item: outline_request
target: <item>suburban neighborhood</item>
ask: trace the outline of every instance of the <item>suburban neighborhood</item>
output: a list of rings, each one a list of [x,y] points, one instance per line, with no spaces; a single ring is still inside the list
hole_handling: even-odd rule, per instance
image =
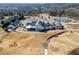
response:
[[[5,4],[0,4],[0,55],[79,55],[79,4],[74,4],[68,3],[70,4],[63,4],[65,3],[61,4],[62,3],[56,4],[52,4],[54,3],[48,4],[21,4],[23,3],[16,4],[18,3],[13,4],[9,4],[3,3]]]

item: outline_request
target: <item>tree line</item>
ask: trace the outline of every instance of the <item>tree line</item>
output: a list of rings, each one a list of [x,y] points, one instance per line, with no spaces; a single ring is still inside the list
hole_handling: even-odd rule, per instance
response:
[[[73,18],[79,18],[79,9],[71,8],[67,9],[56,9],[49,12],[49,15],[53,16],[57,16],[62,17],[63,16]]]

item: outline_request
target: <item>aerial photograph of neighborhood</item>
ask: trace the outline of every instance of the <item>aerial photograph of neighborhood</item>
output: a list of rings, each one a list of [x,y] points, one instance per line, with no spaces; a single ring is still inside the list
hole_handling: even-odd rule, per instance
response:
[[[0,3],[0,55],[79,55],[79,4],[77,3]]]

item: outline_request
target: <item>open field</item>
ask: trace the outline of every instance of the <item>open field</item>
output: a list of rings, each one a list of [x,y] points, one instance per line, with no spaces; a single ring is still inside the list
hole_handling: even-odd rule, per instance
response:
[[[72,33],[71,31],[65,31],[67,32],[64,31],[66,30],[51,30],[45,33],[39,32],[14,32],[8,33],[4,31],[2,31],[4,30],[0,28],[0,54],[3,55],[1,54],[8,55],[6,54],[13,55],[17,55],[15,54],[23,55],[24,54],[29,55],[27,54],[32,55],[43,55],[44,53],[44,44],[47,39],[52,36],[56,34],[61,33],[63,33],[56,37],[52,37],[50,42],[48,44],[48,54],[51,55],[66,55],[70,53],[72,51],[77,48],[79,48],[79,29],[72,29]],[[65,32],[64,33],[61,32]]]
[[[44,54],[44,49],[43,45],[44,47],[44,43],[50,36],[60,33],[65,31],[63,30],[59,30],[51,31],[53,30],[46,32],[48,33],[33,32],[35,33],[31,32],[15,32],[7,33],[1,29],[0,32],[1,33],[0,38],[0,54],[34,54],[39,55],[40,54]],[[2,34],[6,33],[5,34],[5,35]]]
[[[73,30],[71,34],[71,32],[67,32],[58,36],[59,37],[54,38],[53,37],[51,41],[48,45],[48,54],[53,55],[62,55],[66,54],[64,55],[68,54],[73,50],[77,48],[79,48],[79,33],[78,33],[74,31]],[[78,51],[79,51],[79,50],[78,49]],[[77,53],[77,52],[76,51],[76,53]]]
[[[79,23],[66,23],[66,25],[67,25],[74,29],[79,29]]]

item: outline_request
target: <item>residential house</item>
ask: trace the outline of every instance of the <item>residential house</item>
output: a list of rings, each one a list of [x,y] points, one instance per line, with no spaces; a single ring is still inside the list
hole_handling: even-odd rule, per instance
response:
[[[9,25],[8,25],[6,29],[8,30],[6,31],[12,31],[16,29],[17,27],[21,25],[20,21],[16,20],[17,21],[13,22]]]

